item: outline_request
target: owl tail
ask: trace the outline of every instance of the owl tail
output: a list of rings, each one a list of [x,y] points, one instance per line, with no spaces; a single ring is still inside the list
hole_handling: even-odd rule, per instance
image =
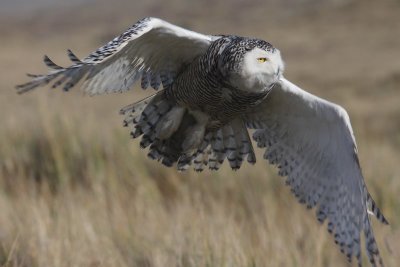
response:
[[[174,102],[166,98],[163,90],[149,97],[121,109],[120,113],[125,116],[124,122],[124,126],[131,128],[131,136],[135,138],[142,136],[140,146],[143,148],[149,147],[148,157],[156,160],[169,167],[176,163],[178,170],[185,170],[193,164],[195,171],[201,171],[207,166],[212,170],[217,170],[227,158],[232,169],[239,169],[243,161],[247,157],[248,162],[255,163],[256,159],[247,129],[241,119],[236,119],[216,130],[206,130],[205,125],[201,124],[197,116],[187,110],[187,108],[177,106]]]

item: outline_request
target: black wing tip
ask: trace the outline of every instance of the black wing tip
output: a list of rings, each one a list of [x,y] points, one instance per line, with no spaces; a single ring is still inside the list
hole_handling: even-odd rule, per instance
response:
[[[58,70],[63,69],[64,69],[64,68],[56,64],[46,55],[44,55],[43,58],[43,60],[46,65],[47,66],[52,69]]]
[[[31,82],[27,82],[29,83],[20,84],[15,86],[15,88],[17,92],[17,94],[22,94],[27,92],[31,90],[30,88],[29,90],[29,86],[33,83]]]
[[[19,96],[20,95],[24,93],[25,92],[27,91],[23,90],[22,90],[20,85],[16,85],[18,86],[15,86],[16,92]]]
[[[40,75],[28,73],[26,74],[31,80],[29,82],[15,86],[18,94],[21,94],[36,88],[37,87],[43,86],[52,82],[58,77],[63,76],[50,87],[56,88],[64,84],[63,91],[67,92],[68,91],[77,84],[77,82],[83,77],[78,72],[77,76],[75,70],[83,65],[83,62],[69,49],[67,50],[69,59],[74,63],[76,63],[71,66],[66,68],[60,66],[56,64],[46,55],[43,56],[43,61],[47,67],[54,69],[47,74],[43,75]]]
[[[27,88],[31,85],[32,85],[33,81],[34,80],[21,84],[15,85],[15,89],[16,89],[18,94],[21,94],[26,92],[30,90],[30,89]],[[35,79],[43,77],[45,75],[36,74],[26,73],[26,77],[27,76],[30,78]]]
[[[386,225],[390,225],[389,221],[388,221],[381,211],[379,211],[379,215],[378,219],[382,224]]]
[[[67,55],[68,57],[71,61],[72,62],[76,64],[79,64],[83,62],[73,53],[71,49],[67,49]]]
[[[375,216],[375,218],[383,224],[385,225],[389,225],[389,223],[388,221],[383,214],[383,213],[378,207],[369,192],[367,194],[367,205],[370,205],[370,210],[368,210],[368,212],[372,213],[370,214]]]
[[[30,73],[26,73],[26,77],[27,76],[30,78],[36,78],[44,76],[42,75],[32,74]]]
[[[390,225],[389,221],[382,215],[382,218],[381,223],[385,225]]]

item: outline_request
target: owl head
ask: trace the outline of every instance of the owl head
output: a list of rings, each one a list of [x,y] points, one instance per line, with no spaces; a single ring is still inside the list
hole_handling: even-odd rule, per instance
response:
[[[282,76],[284,68],[284,64],[279,50],[275,48],[269,43],[264,40],[244,38],[236,42],[232,42],[224,51],[225,55],[223,61],[228,63],[224,65],[226,76],[232,86],[238,89],[250,92],[262,92],[271,88],[279,79]]]

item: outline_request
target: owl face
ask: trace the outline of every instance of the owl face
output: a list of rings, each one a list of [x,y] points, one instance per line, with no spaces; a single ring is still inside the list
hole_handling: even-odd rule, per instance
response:
[[[243,90],[251,92],[261,92],[269,89],[278,81],[284,70],[284,65],[279,50],[274,48],[274,49],[265,50],[259,47],[255,47],[243,55],[240,67],[236,73],[231,76],[231,82],[237,86],[237,88]]]

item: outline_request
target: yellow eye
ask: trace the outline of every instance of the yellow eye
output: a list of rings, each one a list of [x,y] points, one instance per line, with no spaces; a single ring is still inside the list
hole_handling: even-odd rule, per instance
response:
[[[258,62],[263,63],[267,61],[268,61],[268,59],[264,57],[260,58],[257,58]]]

